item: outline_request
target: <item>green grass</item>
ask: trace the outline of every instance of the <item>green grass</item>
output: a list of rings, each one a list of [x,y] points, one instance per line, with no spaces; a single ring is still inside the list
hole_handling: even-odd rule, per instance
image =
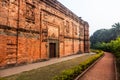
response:
[[[104,52],[100,53],[99,53],[93,56],[92,56],[83,62],[76,66],[69,69],[65,70],[63,72],[62,71],[60,75],[54,77],[53,80],[73,80],[86,69],[95,61],[104,54],[102,53]]]
[[[7,77],[4,78],[7,80],[52,80],[53,77],[58,75],[63,71],[65,70],[73,67],[79,65],[79,64],[87,59],[93,55],[86,55],[81,57],[80,57],[69,60],[54,64],[43,67],[29,71],[24,72],[22,73]]]

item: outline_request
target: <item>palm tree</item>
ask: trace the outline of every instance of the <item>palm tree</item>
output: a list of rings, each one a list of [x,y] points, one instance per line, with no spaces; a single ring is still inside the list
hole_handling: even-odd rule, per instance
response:
[[[117,37],[120,36],[120,23],[118,23],[120,22],[116,23],[113,25],[112,26],[116,32],[116,35]]]

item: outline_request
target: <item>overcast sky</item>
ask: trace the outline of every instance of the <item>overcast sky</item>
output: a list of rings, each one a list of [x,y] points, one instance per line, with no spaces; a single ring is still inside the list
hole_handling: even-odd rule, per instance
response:
[[[69,9],[73,12],[80,17],[82,17],[82,19],[88,22],[90,26],[90,35],[92,35],[96,30],[104,28],[108,29],[111,28],[111,24],[112,25],[115,23],[120,22],[120,0],[57,0],[63,4]]]

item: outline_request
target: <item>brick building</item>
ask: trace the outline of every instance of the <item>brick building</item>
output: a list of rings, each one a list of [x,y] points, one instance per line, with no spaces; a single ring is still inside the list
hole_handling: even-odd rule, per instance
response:
[[[0,0],[0,65],[1,67],[13,64],[29,63],[34,62],[41,60],[46,59],[57,57],[61,57],[79,53],[89,52],[89,26],[87,22],[82,20],[80,17],[76,16],[73,12],[66,8],[66,7],[56,0]]]

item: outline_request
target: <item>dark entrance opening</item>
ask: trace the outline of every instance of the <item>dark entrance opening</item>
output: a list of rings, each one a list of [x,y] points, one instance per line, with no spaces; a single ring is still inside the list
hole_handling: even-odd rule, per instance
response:
[[[49,46],[49,57],[52,58],[56,57],[56,43],[50,43]]]

